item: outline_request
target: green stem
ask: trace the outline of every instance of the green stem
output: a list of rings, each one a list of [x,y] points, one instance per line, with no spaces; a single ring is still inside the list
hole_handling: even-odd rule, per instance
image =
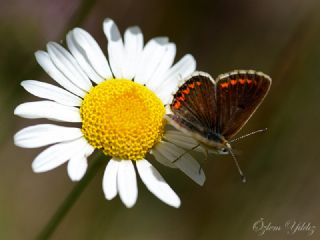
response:
[[[41,240],[49,239],[55,230],[57,228],[68,212],[74,204],[86,187],[90,182],[96,174],[100,168],[104,165],[105,161],[106,160],[104,155],[98,154],[95,159],[91,160],[91,163],[88,169],[86,174],[81,181],[76,184],[76,185],[66,198],[62,203],[55,213],[37,237],[36,239]]]
[[[88,169],[86,174],[82,180],[78,182],[74,188],[61,205],[57,210],[50,220],[45,226],[36,239],[49,239],[50,237],[79,197],[85,188],[90,182],[96,174],[98,170],[103,164],[102,157],[97,156],[92,162]],[[61,35],[63,36],[72,28],[82,23],[88,15],[92,9],[95,4],[96,0],[82,0],[78,8],[68,22],[65,27],[62,31]],[[31,67],[27,68],[23,75],[28,75],[32,73],[37,76],[40,73],[36,67]],[[20,85],[19,84],[12,91],[20,93]],[[16,98],[16,94],[10,95]]]

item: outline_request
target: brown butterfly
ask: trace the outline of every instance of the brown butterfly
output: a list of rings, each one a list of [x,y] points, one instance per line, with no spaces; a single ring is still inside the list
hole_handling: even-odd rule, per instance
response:
[[[245,178],[234,155],[230,144],[231,140],[240,130],[250,118],[266,96],[270,88],[272,79],[264,73],[251,70],[237,70],[225,74],[219,75],[215,81],[209,74],[202,72],[195,72],[182,84],[174,95],[170,108],[173,114],[167,114],[166,118],[174,127],[197,140],[202,147],[207,150],[212,149],[218,151],[228,151],[233,157],[243,181],[245,181]],[[247,135],[263,131],[262,129]]]

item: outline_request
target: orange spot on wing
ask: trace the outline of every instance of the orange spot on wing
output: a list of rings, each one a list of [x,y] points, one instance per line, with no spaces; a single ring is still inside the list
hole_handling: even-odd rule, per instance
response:
[[[228,82],[224,82],[226,83],[221,83],[221,88],[227,88],[229,84]]]
[[[181,92],[185,93],[183,94],[189,94],[190,92],[190,88],[187,88]]]
[[[248,79],[247,82],[249,84],[253,83],[251,82],[253,81]]]
[[[200,83],[202,82],[198,81],[195,83],[199,86],[202,84]]]
[[[245,84],[246,82],[246,80],[245,79],[241,79],[239,80],[240,84]]]
[[[231,81],[231,85],[235,85],[237,82],[237,80],[231,80],[230,83]]]
[[[195,84],[193,83],[191,83],[187,86],[192,89],[195,87]]]
[[[173,104],[173,108],[177,110],[178,109],[181,107],[181,103],[178,101],[177,101]]]
[[[181,97],[177,97],[177,100],[180,101],[185,101],[185,96],[183,95],[179,96]]]

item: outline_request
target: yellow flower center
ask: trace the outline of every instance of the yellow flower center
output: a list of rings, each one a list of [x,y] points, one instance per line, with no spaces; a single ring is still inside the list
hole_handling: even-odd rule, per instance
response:
[[[101,150],[106,154],[113,157],[123,159],[137,160],[142,159],[151,148],[162,139],[165,123],[163,117],[165,113],[165,109],[160,99],[150,90],[146,87],[129,80],[123,79],[111,79],[103,82],[92,88],[85,96],[80,109],[80,113],[82,121],[82,132],[89,143],[94,147]]]

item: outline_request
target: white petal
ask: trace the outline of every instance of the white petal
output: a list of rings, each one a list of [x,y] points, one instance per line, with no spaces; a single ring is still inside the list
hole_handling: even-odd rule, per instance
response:
[[[50,84],[38,81],[32,80],[27,80],[22,82],[21,83],[21,84],[26,90],[27,91],[34,95],[38,97],[47,99],[55,101],[64,105],[71,106],[80,106],[82,101],[82,99],[61,88],[55,86]]]
[[[162,101],[165,104],[171,103],[170,102],[173,92],[177,90],[178,86],[179,83],[185,78],[195,71],[196,67],[196,62],[192,55],[188,54],[187,54],[177,63],[169,70],[167,72],[164,77],[164,80],[160,86],[155,91],[158,96]]]
[[[173,168],[176,168],[176,166],[166,158],[155,148],[153,148],[150,153],[153,155],[154,155],[155,159],[159,162],[165,166]],[[163,142],[158,143],[160,144]]]
[[[111,159],[110,160],[107,165],[104,173],[102,185],[103,185],[103,191],[105,195],[106,199],[110,200],[114,198],[117,194],[117,176],[119,165],[120,164],[119,160]]]
[[[59,121],[74,122],[81,122],[79,108],[61,105],[61,104],[50,101],[39,101],[35,102],[29,102],[18,105],[14,111],[14,114],[19,116],[21,117],[33,119],[40,118],[47,118],[53,120]]]
[[[68,163],[67,170],[68,170],[68,174],[71,180],[74,181],[80,181],[86,172],[88,165],[87,161],[87,157],[91,155],[93,153],[94,149],[90,144],[87,144],[86,146],[78,150],[76,154],[72,156]]]
[[[27,148],[35,148],[44,146],[59,142],[74,140],[84,135],[79,128],[67,127],[59,126],[51,124],[40,124],[38,125],[30,126],[23,129],[16,133],[14,137],[14,142],[16,146]]]
[[[142,84],[143,84],[147,83],[150,78],[160,64],[163,56],[166,50],[166,46],[168,42],[168,38],[164,37],[159,37],[157,38],[151,39],[146,45],[142,52],[140,60],[137,67],[138,67],[136,76],[135,77],[135,82]]]
[[[103,29],[106,36],[108,40],[108,55],[110,64],[113,74],[116,78],[121,78],[123,77],[122,70],[123,66],[124,68],[124,47],[122,39],[118,28],[112,19],[105,19],[103,23]]]
[[[166,47],[165,52],[158,67],[152,76],[147,83],[146,86],[152,90],[156,89],[162,82],[164,77],[164,75],[172,65],[173,64],[176,53],[176,46],[174,43],[170,43],[166,45]]]
[[[135,203],[137,199],[138,193],[136,177],[135,169],[131,160],[121,160],[119,164],[119,166],[117,178],[117,184],[120,198],[125,205],[126,207],[131,208]]]
[[[162,142],[162,144],[157,144],[155,147],[162,155],[168,159],[173,163],[183,172],[198,184],[203,185],[205,180],[205,176],[203,171],[201,167],[197,161],[189,154],[184,150],[178,147],[173,144],[166,142]]]
[[[100,47],[93,37],[87,32],[81,28],[77,28],[73,30],[73,32],[74,40],[83,51],[84,55],[91,66],[97,73],[105,79],[109,79],[112,78],[112,73],[107,60],[105,56]]]
[[[193,56],[189,54],[187,54],[181,58],[173,67],[169,69],[169,71],[165,74],[163,83],[159,86],[159,90],[160,90],[168,85],[167,84],[175,84],[181,80],[185,78],[195,71],[196,67],[196,62]]]
[[[172,110],[170,109],[170,105],[169,104],[164,106],[165,108],[166,114],[173,114]]]
[[[46,149],[38,155],[35,159],[32,164],[33,171],[36,172],[45,172],[53,169],[61,165],[67,161],[74,155],[79,151],[79,149],[86,147],[88,144],[85,139],[81,137],[82,138],[80,138],[76,140],[64,143],[60,143],[52,146]]]
[[[87,55],[85,51],[75,40],[74,34],[74,30],[68,33],[66,39],[68,48],[76,60],[83,70],[88,76],[92,81],[98,84],[104,80],[105,79],[101,76],[93,69],[88,60]]]
[[[88,91],[89,91],[92,86],[91,82],[87,76],[80,67],[76,61],[73,57],[68,51],[58,44],[54,42],[49,42],[47,45],[47,49],[51,59],[58,69],[72,82],[77,86],[83,90]]]
[[[141,28],[134,26],[136,27],[131,27],[126,30],[124,34],[124,45],[126,53],[125,60],[126,63],[123,69],[123,77],[127,79],[132,79],[134,78],[136,74],[138,61],[142,52],[143,48],[143,35],[140,29]]]
[[[137,169],[142,180],[150,192],[151,192],[157,197],[164,202],[169,205],[177,208],[179,207],[181,203],[179,198],[176,194],[166,182],[157,170],[146,160],[138,160],[140,161],[136,161],[136,163]]]
[[[80,181],[85,174],[88,166],[87,159],[86,157],[82,156],[78,156],[76,157],[70,157],[72,158],[68,161],[67,170],[69,176],[72,181]]]
[[[73,93],[78,96],[83,97],[86,93],[75,85],[61,73],[59,69],[54,65],[50,57],[47,52],[41,51],[37,51],[35,54],[36,59],[39,64],[47,73],[47,74],[59,84],[67,90]]]

